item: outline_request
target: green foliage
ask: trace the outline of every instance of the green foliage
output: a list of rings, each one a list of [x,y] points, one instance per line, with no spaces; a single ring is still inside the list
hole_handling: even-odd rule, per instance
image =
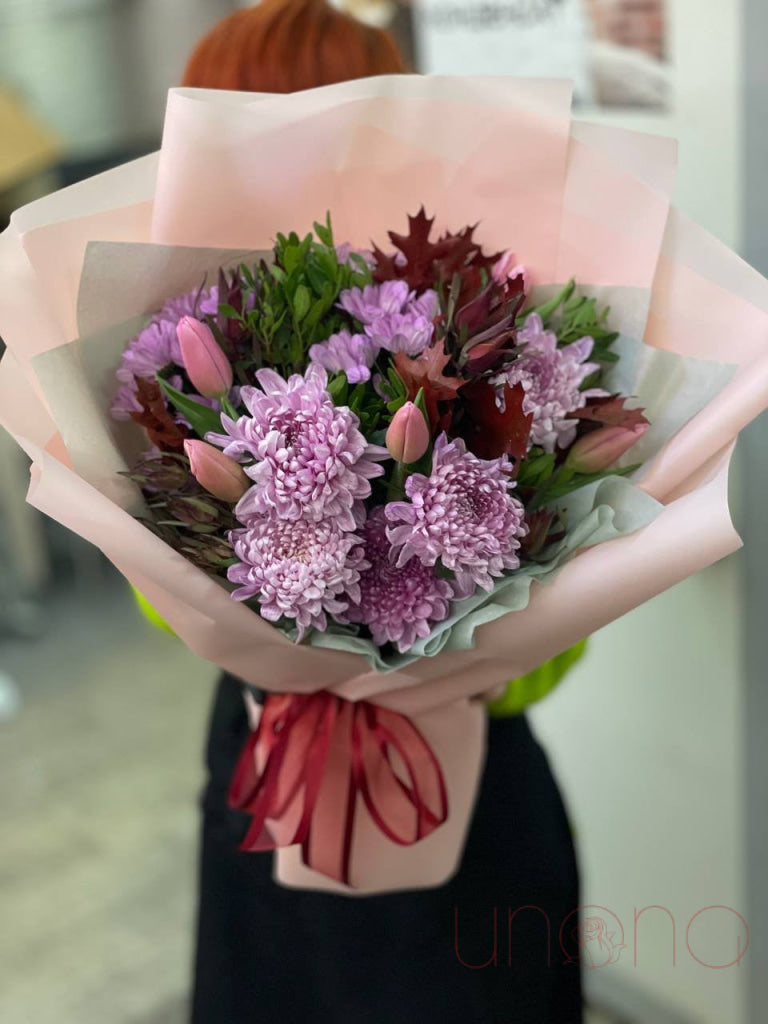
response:
[[[586,336],[593,337],[594,347],[590,356],[590,360],[601,363],[610,363],[617,362],[619,357],[609,349],[619,336],[618,332],[613,331],[606,325],[611,307],[598,308],[596,299],[578,295],[564,305],[557,333],[560,344],[567,345]]]
[[[272,264],[262,263],[254,275],[250,270],[243,274],[247,292],[255,296],[255,309],[237,318],[254,340],[254,351],[260,353],[260,361],[285,375],[305,370],[309,348],[349,324],[349,318],[336,307],[339,292],[352,287],[363,287],[372,280],[364,259],[338,262],[329,216],[325,224],[315,223],[313,232],[301,238],[294,232],[288,235],[278,234]],[[230,316],[237,311],[224,309],[225,314]]]
[[[621,469],[611,468],[591,474],[579,473],[563,463],[557,466],[557,456],[553,453],[545,453],[541,448],[533,447],[521,463],[516,478],[519,495],[524,502],[529,513],[552,504],[568,494],[592,483],[611,476],[628,476],[637,469],[637,465]]]
[[[552,476],[556,468],[556,456],[552,453],[545,453],[542,448],[532,447],[525,458],[520,464],[516,479],[519,487],[537,489],[543,486],[548,479]]]
[[[327,390],[335,406],[346,406],[348,401],[349,387],[348,381],[346,375],[342,372],[340,372],[329,379]]]
[[[548,505],[569,494],[587,485],[611,476],[629,476],[639,468],[638,464],[623,468],[611,468],[591,474],[578,473],[566,465],[561,465],[550,477],[542,482],[537,489],[534,499],[528,506],[528,511]]]
[[[392,416],[408,401],[408,390],[406,384],[397,372],[391,362],[381,384],[381,389],[385,396],[387,410]]]
[[[560,345],[567,345],[589,335],[594,339],[594,348],[590,359],[601,364],[610,364],[618,361],[618,357],[610,348],[620,335],[609,328],[607,323],[611,307],[599,308],[596,299],[576,294],[576,283],[572,279],[559,293],[546,303],[525,312],[523,320],[532,313],[537,313],[542,319],[546,327],[556,332]],[[594,387],[601,377],[599,373],[585,380],[583,387]]]
[[[219,413],[175,389],[166,381],[158,376],[157,381],[164,394],[178,412],[185,417],[199,438],[204,439],[207,432],[220,433],[222,428]]]
[[[384,400],[378,395],[370,381],[358,384],[351,387],[344,373],[338,373],[329,379],[327,389],[335,406],[347,406],[360,419],[360,429],[367,438],[384,431],[389,421]],[[372,443],[384,443],[378,441]]]
[[[571,298],[576,287],[575,279],[571,279],[565,287],[551,299],[547,302],[539,306],[525,311],[522,315],[520,320],[524,322],[526,318],[532,314],[538,314],[546,326],[550,326],[551,319],[558,309]]]
[[[348,407],[360,419],[360,430],[367,438],[380,427],[385,408],[383,401],[376,393],[370,382],[358,383],[349,393],[347,403]]]

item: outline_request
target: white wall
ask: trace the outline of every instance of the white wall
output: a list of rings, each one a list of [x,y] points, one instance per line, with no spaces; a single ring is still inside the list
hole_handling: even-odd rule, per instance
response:
[[[687,951],[685,928],[692,915],[707,905],[722,904],[745,913],[741,762],[743,685],[740,661],[740,556],[736,556],[677,587],[594,636],[590,656],[533,715],[535,729],[549,750],[569,804],[579,843],[584,881],[583,902],[604,905],[618,915],[627,931],[627,948],[616,965],[591,972],[587,985],[605,991],[636,987],[698,1022],[739,1024],[746,1020],[744,966],[714,971],[698,964]],[[596,119],[676,135],[681,142],[676,204],[733,247],[741,238],[740,8],[736,0],[669,0],[678,81],[673,118],[613,114]],[[737,956],[737,935],[745,931],[733,914],[713,911],[699,917],[691,930],[691,946],[701,959],[724,964]],[[638,961],[634,966],[633,910],[653,904],[665,905],[677,920],[676,967],[671,966],[670,921],[662,911],[647,912],[639,924]]]
[[[699,966],[686,949],[685,927],[697,910],[718,904],[744,911],[740,804],[740,678],[738,620],[738,562],[733,558],[682,584],[595,635],[588,658],[533,715],[535,730],[547,748],[566,796],[577,837],[584,885],[582,903],[604,906],[617,915],[625,928],[627,948],[616,965],[594,971],[587,984],[609,991],[622,982],[648,990],[661,1001],[689,1011],[691,1021],[719,1024],[743,1021],[743,968],[712,970]],[[704,961],[723,964],[736,958],[736,916],[713,912],[701,917],[691,936],[691,949]],[[633,913],[652,904],[666,907],[676,920],[676,966],[671,965],[670,920],[662,911],[645,913],[638,928],[637,965],[634,965]]]

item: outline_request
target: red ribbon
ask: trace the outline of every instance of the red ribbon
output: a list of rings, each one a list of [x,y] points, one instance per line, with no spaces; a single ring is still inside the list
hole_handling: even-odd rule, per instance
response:
[[[355,816],[360,796],[377,828],[393,842],[407,847],[423,839],[448,819],[447,788],[438,760],[419,730],[406,716],[364,701],[350,702],[324,691],[310,695],[267,695],[256,731],[251,734],[236,767],[229,793],[229,805],[252,816],[252,822],[240,849],[247,851],[263,851],[301,843],[304,864],[349,886]]]

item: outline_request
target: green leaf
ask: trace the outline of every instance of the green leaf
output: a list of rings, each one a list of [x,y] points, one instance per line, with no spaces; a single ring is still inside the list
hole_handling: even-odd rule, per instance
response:
[[[360,266],[359,270],[350,274],[349,283],[350,287],[358,287],[362,288],[366,285],[371,283],[372,279],[371,271],[363,258],[358,254],[352,253],[349,259],[359,262]]]
[[[431,433],[431,426],[428,413],[424,390],[424,388],[420,387],[414,400],[414,404],[421,412],[424,417],[428,429]]]
[[[518,486],[529,487],[539,487],[555,472],[556,456],[551,453],[542,453],[540,449],[531,449],[527,457],[521,462],[517,477]]]
[[[303,320],[309,310],[311,301],[309,289],[304,284],[300,284],[297,288],[293,298],[293,310],[296,321],[299,322]]]
[[[327,391],[335,406],[341,406],[347,404],[348,388],[348,382],[345,373],[339,373],[330,380],[327,386]]]
[[[357,412],[361,409],[366,396],[366,385],[363,383],[358,383],[351,392],[348,405],[352,411]]]
[[[231,319],[240,320],[242,319],[242,314],[232,306],[226,303],[221,303],[218,307],[218,312]]]
[[[330,213],[326,214],[326,225],[316,222],[313,225],[315,234],[320,241],[326,246],[330,248],[334,247],[333,233],[331,224]]]
[[[538,314],[545,323],[556,312],[558,308],[569,300],[575,290],[576,284],[575,280],[571,279],[563,289],[549,301],[539,306],[524,312],[521,319],[524,320],[533,313]]]
[[[613,476],[627,476],[639,469],[641,464],[636,464],[622,469],[612,468],[591,474],[565,474],[562,480],[556,479],[547,487],[542,495],[537,497],[537,506],[549,504],[579,489],[597,481]]]
[[[327,282],[326,276],[314,263],[308,263],[305,269],[306,278],[311,288],[316,294],[320,294],[326,286]]]
[[[220,414],[172,387],[168,382],[157,376],[157,381],[162,391],[177,411],[186,418],[195,432],[201,439],[205,439],[205,435],[210,432],[220,433],[222,429]]]
[[[406,402],[408,393],[406,385],[393,366],[391,364],[387,372],[387,379],[384,383],[383,389],[387,397],[386,407],[393,416]]]

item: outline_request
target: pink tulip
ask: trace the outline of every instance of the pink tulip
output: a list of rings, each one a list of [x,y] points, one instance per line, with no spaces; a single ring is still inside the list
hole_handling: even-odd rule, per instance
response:
[[[248,489],[251,483],[240,465],[222,452],[201,440],[184,440],[184,449],[190,461],[192,474],[209,493],[226,502],[236,503]]]
[[[585,473],[600,472],[613,464],[643,436],[650,424],[642,423],[631,429],[624,427],[604,427],[586,434],[574,444],[568,455],[566,464],[575,471]]]
[[[201,396],[213,399],[220,398],[228,394],[233,384],[233,372],[230,364],[209,327],[194,317],[183,316],[176,328],[184,366],[191,382]]]
[[[409,401],[404,404],[394,415],[386,434],[386,447],[394,459],[398,462],[406,464],[415,463],[427,451],[430,441],[430,432],[423,413],[414,403]]]

